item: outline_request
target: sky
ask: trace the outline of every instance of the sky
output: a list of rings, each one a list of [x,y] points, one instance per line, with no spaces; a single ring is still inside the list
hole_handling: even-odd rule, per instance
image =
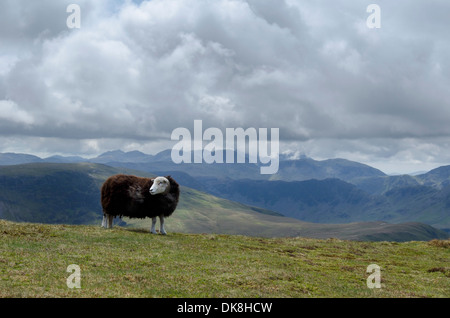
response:
[[[202,120],[203,128],[214,127],[225,133],[226,128],[279,128],[280,152],[296,157],[304,155],[317,159],[343,158],[368,164],[387,173],[406,173],[429,170],[450,163],[450,18],[450,1],[446,0],[207,0],[97,1],[79,0],[1,0],[0,5],[0,152],[30,153],[43,157],[57,154],[93,157],[110,150],[139,151],[151,154],[173,147],[172,130],[182,127],[193,130],[195,120]],[[73,11],[66,12],[69,4],[78,4],[80,11],[79,28],[69,28],[67,20],[73,21]],[[367,9],[371,3],[379,6],[379,28],[369,28],[367,21],[374,21]]]

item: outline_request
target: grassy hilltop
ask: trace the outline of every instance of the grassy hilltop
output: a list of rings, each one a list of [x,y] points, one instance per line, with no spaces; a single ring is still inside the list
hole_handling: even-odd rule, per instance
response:
[[[433,240],[429,242],[363,242],[332,239],[324,240],[300,238],[265,238],[230,235],[170,233],[166,236],[149,234],[147,230],[116,227],[109,231],[98,226],[78,225],[48,225],[28,223],[16,223],[0,219],[0,297],[450,297],[450,240]],[[365,283],[370,274],[365,271],[370,263],[381,266],[381,289],[369,289]],[[81,288],[67,288],[67,278],[71,275],[66,270],[69,264],[78,264],[81,269]]]

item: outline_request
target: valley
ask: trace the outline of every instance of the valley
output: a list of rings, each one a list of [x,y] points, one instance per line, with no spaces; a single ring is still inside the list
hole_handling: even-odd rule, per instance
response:
[[[186,233],[209,233],[274,237],[288,237],[335,238],[357,240],[426,240],[449,237],[444,231],[448,219],[445,180],[440,182],[442,189],[423,185],[428,191],[414,191],[404,187],[391,189],[382,195],[372,194],[348,182],[335,178],[294,181],[218,178],[210,176],[195,176],[195,171],[184,172],[171,170],[147,172],[131,168],[148,169],[158,167],[158,161],[151,163],[133,163],[126,153],[116,152],[123,157],[121,161],[109,162],[114,159],[114,154],[108,154],[108,165],[93,162],[59,163],[43,162],[0,166],[0,218],[14,221],[59,224],[101,224],[100,186],[108,176],[118,173],[125,173],[143,176],[165,175],[170,174],[183,186],[180,203],[174,216],[167,220],[167,227],[172,231]],[[125,218],[117,223],[129,227],[149,229],[150,220],[134,220]],[[357,164],[360,174],[373,175],[364,178],[386,178],[373,168]],[[349,170],[350,162],[340,160],[334,169],[336,174]],[[135,152],[129,155],[147,159],[143,154]],[[422,210],[419,203],[428,204],[428,210]],[[396,202],[396,209],[389,209],[390,202]],[[229,165],[230,170],[243,168]],[[442,208],[443,213],[434,213],[438,208]],[[206,165],[207,168],[218,169],[213,165]],[[385,210],[391,211],[391,215],[386,215]],[[436,176],[432,180],[441,180]]]

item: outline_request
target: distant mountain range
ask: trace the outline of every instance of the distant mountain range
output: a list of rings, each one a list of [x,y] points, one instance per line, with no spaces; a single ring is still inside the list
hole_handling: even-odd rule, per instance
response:
[[[386,222],[366,222],[343,224],[328,224],[310,223],[287,217],[269,210],[250,206],[217,197],[188,187],[182,186],[179,206],[173,215],[167,219],[166,229],[170,232],[230,234],[273,237],[292,237],[299,236],[317,238],[334,238],[354,240],[381,240],[398,241],[443,239],[448,238],[448,234],[431,226],[416,222],[412,223],[390,224]],[[152,174],[124,168],[116,168],[102,164],[86,163],[32,163],[28,164],[0,166],[0,218],[15,221],[41,223],[74,224],[96,224],[100,226],[101,219],[100,192],[101,185],[108,176],[119,173],[125,173],[143,176],[152,176]],[[123,219],[122,225],[149,229],[151,220]]]
[[[192,176],[198,176],[237,179],[247,178],[261,180],[272,180],[299,181],[313,179],[338,178],[345,181],[349,181],[364,177],[375,177],[386,176],[383,172],[367,165],[343,159],[332,159],[320,161],[305,157],[295,160],[290,160],[280,156],[280,165],[278,173],[273,175],[260,175],[259,164],[246,163],[200,164],[195,163],[185,164],[174,164],[171,158],[171,150],[164,150],[155,155],[150,155],[137,151],[124,152],[120,150],[106,152],[94,158],[84,158],[76,156],[67,157],[61,156],[55,156],[44,158],[26,154],[0,153],[0,165],[10,165],[36,162],[69,163],[86,162],[107,164],[111,166],[118,166],[147,171],[176,171],[187,172]],[[233,156],[237,158],[237,151]]]
[[[196,181],[202,185],[201,189],[217,196],[250,205],[272,210],[287,216],[309,222],[324,223],[345,223],[380,220],[394,223],[405,222],[422,222],[444,230],[450,228],[450,187],[446,187],[440,190],[429,186],[418,185],[394,188],[382,194],[371,194],[359,188],[355,185],[338,179],[333,179],[297,181],[230,180],[223,182],[219,180],[204,178]]]
[[[294,160],[281,156],[278,174],[261,176],[258,164],[245,163],[241,164],[174,164],[171,159],[171,150],[165,150],[155,155],[150,155],[137,151],[125,152],[117,150],[104,153],[97,157],[89,159],[78,157],[67,157],[55,156],[43,159],[35,156],[23,154],[0,154],[0,165],[6,165],[35,162],[73,163],[80,162],[100,163],[119,168],[132,169],[160,175],[171,174],[183,185],[223,198],[264,209],[271,210],[286,216],[309,222],[328,223],[343,223],[369,221],[404,222],[421,222],[450,232],[450,166],[444,166],[416,176],[409,175],[389,176],[379,170],[364,164],[343,159],[333,159],[318,161],[304,156]]]

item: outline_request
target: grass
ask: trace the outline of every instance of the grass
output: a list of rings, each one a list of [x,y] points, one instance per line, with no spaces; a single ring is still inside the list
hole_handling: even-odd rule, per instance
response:
[[[147,230],[116,227],[109,231],[98,226],[74,225],[50,225],[12,222],[0,220],[0,297],[69,297],[214,297],[218,298],[237,297],[249,298],[264,297],[440,297],[450,297],[450,241],[436,240],[428,242],[362,242],[333,239],[324,240],[300,238],[266,238],[231,235],[170,233],[166,236],[149,234]],[[368,289],[366,282],[370,274],[365,271],[370,263],[381,266],[381,289]],[[81,270],[81,288],[67,288],[67,279],[71,274],[66,271],[69,264],[78,264]]]

